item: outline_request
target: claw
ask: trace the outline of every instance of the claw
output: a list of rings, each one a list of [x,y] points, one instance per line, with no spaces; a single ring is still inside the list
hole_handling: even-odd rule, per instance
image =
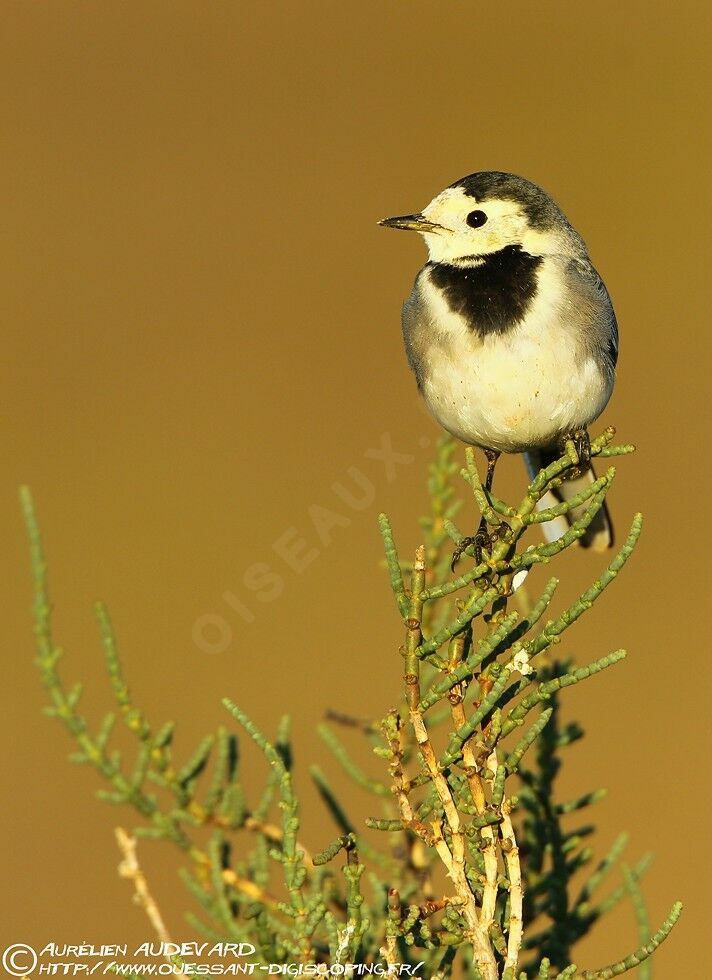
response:
[[[482,561],[482,555],[484,550],[491,552],[493,545],[511,528],[504,522],[490,528],[482,518],[475,536],[464,537],[455,548],[451,563],[451,571],[454,572],[457,563],[467,548],[475,544],[475,562],[479,565]]]
[[[451,562],[451,572],[455,572],[455,567],[466,550],[467,548],[476,543],[476,536],[467,536],[462,538],[455,548],[453,554]]]
[[[564,476],[564,479],[571,480],[577,479],[587,472],[590,466],[591,460],[591,443],[588,431],[584,428],[572,432],[566,435],[562,442],[562,446],[569,440],[573,441],[578,458],[578,464],[570,469]]]

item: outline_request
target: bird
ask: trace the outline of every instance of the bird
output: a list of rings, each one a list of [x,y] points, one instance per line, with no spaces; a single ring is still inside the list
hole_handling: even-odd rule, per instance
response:
[[[429,411],[446,431],[467,444],[483,449],[487,459],[486,489],[490,490],[499,454],[523,454],[530,478],[560,455],[566,439],[574,438],[580,461],[570,477],[538,502],[541,509],[572,498],[596,479],[590,460],[589,425],[601,415],[612,394],[618,357],[618,326],[609,292],[590,259],[584,241],[549,194],[532,181],[512,173],[483,170],[461,178],[440,192],[421,212],[381,219],[380,226],[419,232],[428,248],[428,259],[419,272],[402,309],[402,330],[407,359]],[[613,544],[612,523],[603,506],[580,539],[581,545],[601,552]],[[557,540],[583,511],[582,506],[542,526],[547,540]],[[477,536],[465,541],[482,543],[483,524]]]

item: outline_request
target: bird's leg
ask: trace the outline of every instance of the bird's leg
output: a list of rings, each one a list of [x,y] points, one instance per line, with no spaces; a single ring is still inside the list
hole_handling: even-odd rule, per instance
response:
[[[501,454],[501,451],[485,448],[484,451],[487,461],[487,470],[484,487],[486,491],[491,492],[496,464]]]
[[[570,480],[577,479],[587,472],[591,463],[591,445],[589,433],[586,428],[582,428],[567,434],[561,439],[561,446],[562,454],[565,450],[565,444],[569,439],[573,442],[579,461],[577,465],[575,466],[564,475],[564,479]]]
[[[501,536],[503,529],[502,524],[490,528],[482,516],[475,536],[476,548],[475,553],[476,563],[480,564],[483,548],[491,551],[493,544]],[[489,493],[492,489],[495,467],[502,452],[489,448],[483,448],[487,461],[487,468],[484,486],[485,492]]]
[[[454,550],[451,565],[451,571],[454,571],[455,566],[466,549],[475,544],[475,558],[476,564],[481,564],[483,548],[490,551],[495,541],[499,538],[506,527],[501,524],[490,529],[483,516],[475,535],[464,537]],[[487,461],[487,470],[484,485],[485,492],[491,492],[496,464],[501,454],[500,451],[488,448],[483,448]]]

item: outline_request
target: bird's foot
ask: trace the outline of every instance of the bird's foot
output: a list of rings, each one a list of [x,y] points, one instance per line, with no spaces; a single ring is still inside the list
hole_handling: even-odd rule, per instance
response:
[[[456,565],[467,549],[473,545],[475,546],[474,554],[475,560],[478,565],[482,562],[483,551],[491,552],[495,543],[503,537],[506,532],[510,530],[509,526],[504,521],[492,527],[482,520],[475,535],[463,537],[454,550],[451,565],[451,571],[454,572]]]
[[[573,442],[578,459],[578,463],[565,474],[563,478],[567,480],[572,480],[577,479],[587,472],[590,466],[591,460],[591,443],[588,431],[585,428],[576,430],[568,434],[562,439],[561,444],[562,453],[565,452],[565,444],[569,441]]]

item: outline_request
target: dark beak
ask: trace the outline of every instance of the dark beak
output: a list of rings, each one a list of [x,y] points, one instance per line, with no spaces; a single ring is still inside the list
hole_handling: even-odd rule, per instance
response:
[[[420,232],[434,232],[441,230],[441,226],[428,220],[421,214],[411,214],[383,219],[378,222],[379,225],[402,230],[414,230]]]

